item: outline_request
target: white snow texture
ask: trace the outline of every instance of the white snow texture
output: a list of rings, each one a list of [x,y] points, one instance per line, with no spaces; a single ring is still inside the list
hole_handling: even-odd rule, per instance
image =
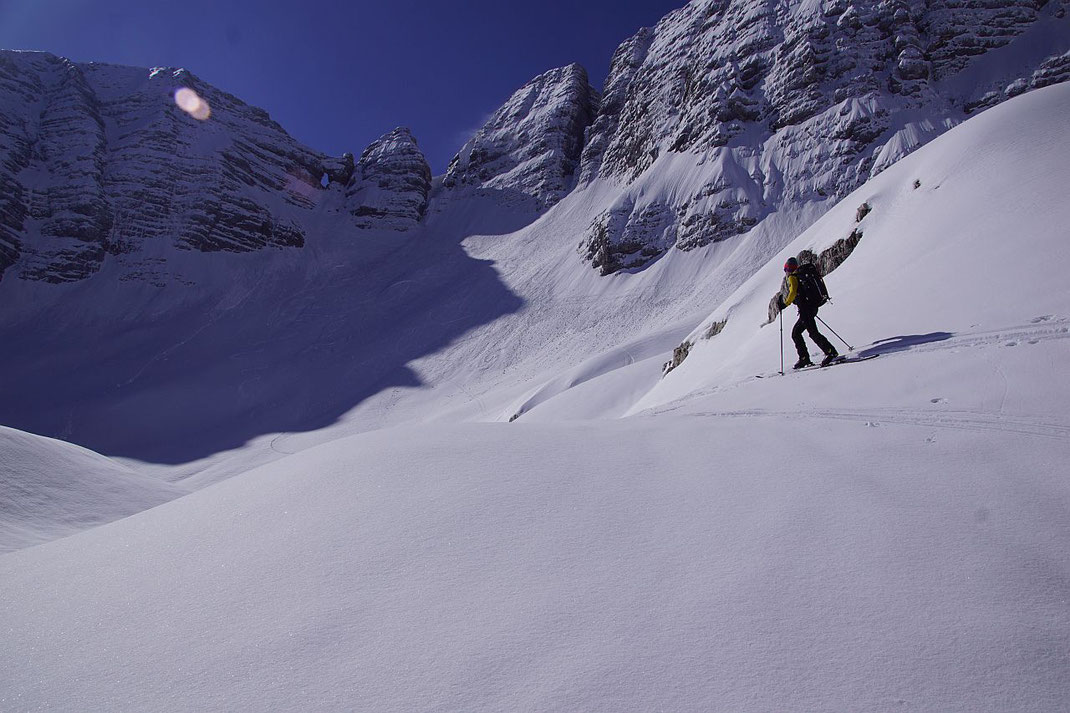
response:
[[[281,256],[213,256],[213,270],[233,276],[223,303],[152,304],[176,320],[156,328],[182,338],[166,351],[125,357],[139,368],[128,384],[108,385],[109,413],[130,431],[87,434],[114,445],[113,456],[0,427],[0,546],[0,675],[1,710],[732,711],[1055,712],[1070,706],[1070,297],[1066,274],[1070,259],[1070,83],[1024,93],[972,117],[882,171],[822,215],[812,206],[772,215],[746,236],[664,256],[644,270],[600,276],[576,257],[576,245],[594,213],[618,200],[625,189],[596,179],[539,216],[497,211],[487,194],[437,204],[413,238],[371,232],[361,244],[310,237],[305,265],[288,267]],[[794,308],[764,327],[786,257],[820,250],[860,230],[858,247],[826,280],[833,299],[820,316],[870,362],[792,373]],[[11,310],[36,308],[79,338],[106,323],[93,309],[129,325],[128,298],[146,288],[8,283],[2,295]],[[206,423],[201,435],[221,444],[201,452],[184,442],[152,459],[136,457],[137,433],[164,434],[176,410],[215,400],[235,424],[257,418],[255,429]],[[84,369],[55,387],[109,378],[127,333],[118,326],[74,356],[48,356]],[[651,193],[691,185],[704,170],[691,153],[660,157],[643,184]],[[248,394],[268,388],[279,409],[304,413],[301,429],[252,409]],[[316,413],[320,395],[368,384],[368,394],[352,408]],[[88,389],[65,405],[72,419],[95,405]],[[684,340],[691,344],[686,360],[666,375],[662,366]],[[288,326],[276,341],[258,341],[263,323]],[[160,414],[156,423],[140,425],[132,415],[149,405]],[[227,353],[226,364],[210,360],[208,342]]]

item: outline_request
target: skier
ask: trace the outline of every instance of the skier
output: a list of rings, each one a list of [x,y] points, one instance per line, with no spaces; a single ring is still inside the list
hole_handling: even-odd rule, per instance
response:
[[[811,338],[825,354],[820,366],[826,366],[839,357],[837,350],[817,329],[816,322],[819,307],[829,298],[815,266],[809,263],[800,266],[796,257],[790,257],[784,265],[785,279],[778,297],[778,304],[781,312],[787,305],[797,304],[799,317],[792,331],[792,337],[798,352],[799,360],[792,368],[799,369],[813,365],[802,332],[808,332]]]

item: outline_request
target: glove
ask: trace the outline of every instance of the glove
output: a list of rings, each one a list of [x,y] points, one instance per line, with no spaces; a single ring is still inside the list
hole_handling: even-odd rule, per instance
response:
[[[782,295],[777,294],[777,305],[778,311],[783,311],[786,305],[785,304]]]

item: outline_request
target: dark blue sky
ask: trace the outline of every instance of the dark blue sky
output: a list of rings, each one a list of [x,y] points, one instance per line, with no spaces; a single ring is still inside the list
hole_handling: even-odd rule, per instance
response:
[[[512,92],[541,72],[577,61],[587,68],[594,86],[601,88],[615,47],[639,28],[653,23],[686,0],[535,0],[519,3],[497,0],[231,0],[0,0],[0,48],[45,50],[80,62],[100,61],[143,66],[181,66],[247,102],[264,108],[297,139],[329,155],[360,151],[378,136],[401,124],[411,127],[436,174],[441,172],[462,143]]]

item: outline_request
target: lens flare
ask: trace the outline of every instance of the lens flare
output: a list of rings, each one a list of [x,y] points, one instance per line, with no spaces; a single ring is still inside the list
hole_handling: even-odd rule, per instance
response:
[[[209,119],[211,112],[208,103],[204,100],[192,89],[184,87],[177,90],[174,95],[175,102],[180,108],[194,118],[202,121]]]

